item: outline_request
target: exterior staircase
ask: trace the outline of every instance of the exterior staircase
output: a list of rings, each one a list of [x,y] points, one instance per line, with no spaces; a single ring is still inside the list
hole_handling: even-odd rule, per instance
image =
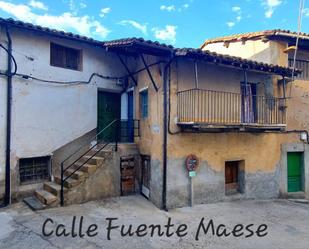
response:
[[[120,186],[120,157],[129,154],[137,154],[138,150],[135,144],[122,144],[122,146],[118,146],[119,139],[124,138],[123,129],[125,129],[124,135],[128,133],[127,129],[131,128],[137,129],[137,135],[133,132],[132,136],[139,136],[139,126],[135,127],[135,120],[128,121],[115,119],[104,128],[86,143],[73,153],[66,158],[61,163],[60,168],[55,168],[55,172],[60,169],[60,174],[54,173],[53,181],[44,183],[42,188],[35,191],[34,196],[25,198],[24,201],[31,209],[38,210],[61,205],[66,205],[76,203],[82,203],[91,200],[115,196],[121,195]]]
[[[64,199],[66,200],[68,194],[81,184],[87,181],[90,176],[96,173],[99,168],[107,166],[103,163],[112,155],[114,149],[112,145],[100,151],[92,150],[87,154],[82,157],[76,162],[70,168],[64,172],[64,176],[68,176],[71,175],[71,177],[65,180],[63,189],[64,193]],[[46,182],[43,184],[43,188],[35,191],[33,196],[25,198],[24,201],[31,209],[36,210],[40,210],[51,207],[56,207],[60,205],[61,189],[61,176],[54,176],[54,182]],[[98,153],[94,156],[90,156],[94,154],[94,153]],[[75,173],[74,171],[77,169]]]

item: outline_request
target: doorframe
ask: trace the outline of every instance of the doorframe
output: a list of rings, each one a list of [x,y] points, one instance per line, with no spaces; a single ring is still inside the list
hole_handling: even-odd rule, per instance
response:
[[[120,95],[119,96],[120,111],[118,119],[121,119],[121,92],[116,90],[110,89],[101,88],[97,88],[96,105],[96,129],[98,133],[99,131],[98,132],[99,124],[98,126],[99,120],[99,116],[98,112],[99,106],[99,100],[98,102],[99,96],[99,94],[100,92],[107,93]]]
[[[150,195],[151,191],[150,190],[151,174],[151,157],[148,155],[142,154],[140,155],[141,163],[141,182],[140,189],[141,195],[145,197],[146,199],[150,199]],[[147,158],[149,161],[149,178],[148,180],[149,182],[149,186],[148,190],[145,186],[145,188],[148,192],[148,194],[143,192],[143,188],[144,178],[143,180],[144,173],[143,158]]]
[[[296,195],[300,198],[309,198],[309,146],[308,144],[300,143],[288,143],[286,144],[282,144],[281,147],[281,163],[280,161],[281,166],[280,173],[279,186],[280,196],[285,197],[292,197]],[[303,191],[301,192],[288,192],[288,173],[287,156],[288,152],[299,152],[303,153],[303,187]]]

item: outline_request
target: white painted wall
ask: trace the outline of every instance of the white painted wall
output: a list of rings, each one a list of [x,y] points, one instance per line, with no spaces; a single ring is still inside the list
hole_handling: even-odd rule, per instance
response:
[[[48,155],[60,147],[94,129],[97,125],[97,88],[110,90],[121,92],[121,87],[117,86],[115,80],[106,80],[96,77],[89,85],[61,85],[30,80],[14,77],[13,82],[12,131],[12,160],[11,164],[14,169],[19,158],[41,156]],[[18,73],[26,74],[50,80],[67,81],[83,80],[87,81],[92,73],[97,73],[110,76],[123,76],[127,73],[114,54],[88,44],[66,40],[22,30],[12,29],[11,33],[13,42],[13,54],[18,64]],[[50,66],[50,41],[83,50],[83,71],[77,71]],[[3,179],[4,170],[6,109],[6,77],[0,77],[0,180]],[[0,32],[0,43],[6,45],[5,34]],[[6,70],[6,65],[1,59],[0,70]],[[0,56],[6,59],[6,54],[1,51]],[[129,60],[130,67],[135,67],[134,62]]]

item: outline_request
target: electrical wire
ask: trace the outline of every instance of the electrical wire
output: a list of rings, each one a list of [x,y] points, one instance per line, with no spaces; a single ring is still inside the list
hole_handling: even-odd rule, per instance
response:
[[[9,76],[16,76],[14,75],[21,77],[25,79],[30,79],[42,82],[49,83],[59,84],[63,85],[82,84],[90,84],[93,78],[96,77],[109,80],[119,80],[124,79],[130,76],[130,75],[126,75],[121,77],[105,76],[98,73],[92,73],[88,80],[86,81],[77,81],[79,80],[73,81],[63,81],[49,80],[40,78],[30,75],[25,74],[17,73],[18,66],[14,56],[13,55],[9,53],[8,49],[6,48],[1,44],[0,43],[0,47],[4,49],[8,55],[10,55],[11,58],[14,64],[14,72],[10,74],[8,73],[9,72],[5,73],[0,72],[0,75]],[[160,64],[165,62],[163,61],[158,61],[147,66],[150,67]],[[142,68],[132,73],[131,75],[133,75],[137,74],[145,70],[147,68]]]
[[[1,75],[12,76],[14,76],[17,72],[17,63],[13,55],[9,53],[8,49],[6,48],[1,44],[0,43],[0,47],[4,49],[8,55],[10,55],[12,62],[13,60],[14,66],[14,72],[12,73],[13,72],[2,73],[0,72]]]
[[[101,78],[109,80],[118,80],[122,78],[116,77],[106,76],[96,73],[92,73],[88,80],[86,81],[61,81],[49,80],[43,79],[36,77],[30,75],[22,74],[17,73],[16,75],[21,77],[25,79],[31,79],[36,80],[41,82],[59,84],[65,85],[80,84],[87,84],[91,83],[92,80],[95,76]]]

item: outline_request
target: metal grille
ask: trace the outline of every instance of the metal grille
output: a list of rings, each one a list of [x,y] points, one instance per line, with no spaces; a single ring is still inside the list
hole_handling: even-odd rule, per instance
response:
[[[22,183],[24,183],[35,182],[49,179],[49,167],[50,157],[37,157],[35,158],[30,158],[20,159],[19,163],[20,181]]]
[[[140,136],[139,131],[139,120],[132,119],[130,120],[120,120],[120,128],[119,126],[120,132],[120,142],[134,142],[134,138]]]

